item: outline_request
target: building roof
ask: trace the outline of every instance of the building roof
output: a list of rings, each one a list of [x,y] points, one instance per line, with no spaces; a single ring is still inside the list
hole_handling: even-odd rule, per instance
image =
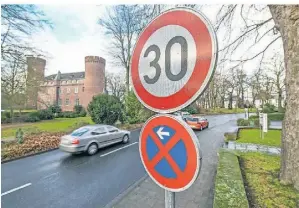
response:
[[[45,79],[50,81],[51,80],[71,80],[84,79],[85,77],[85,72],[81,72],[65,73],[60,73],[60,70],[57,74],[53,74],[45,77]]]

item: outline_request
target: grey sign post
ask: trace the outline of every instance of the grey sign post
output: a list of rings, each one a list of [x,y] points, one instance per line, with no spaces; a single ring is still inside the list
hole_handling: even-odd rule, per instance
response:
[[[165,208],[175,208],[175,192],[170,192],[172,191],[165,190]]]

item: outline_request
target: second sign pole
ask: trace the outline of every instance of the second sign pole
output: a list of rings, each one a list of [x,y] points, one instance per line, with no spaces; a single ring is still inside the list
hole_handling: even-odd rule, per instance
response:
[[[175,192],[170,192],[172,191],[165,190],[165,208],[175,208]]]

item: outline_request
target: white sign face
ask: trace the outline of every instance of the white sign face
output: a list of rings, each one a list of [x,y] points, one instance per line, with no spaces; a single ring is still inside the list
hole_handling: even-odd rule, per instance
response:
[[[153,111],[161,113],[170,113],[180,110],[189,105],[204,92],[212,77],[216,66],[218,49],[217,48],[217,38],[212,26],[208,19],[201,12],[186,8],[177,8],[163,12],[149,23],[141,33],[136,42],[132,55],[130,67],[130,77],[135,95],[142,104],[147,108]]]
[[[163,97],[170,96],[181,90],[190,78],[194,69],[196,61],[196,45],[194,39],[189,31],[183,27],[178,25],[168,25],[159,29],[152,34],[146,42],[140,56],[139,63],[139,75],[142,85],[148,92],[157,97]],[[160,77],[157,76],[157,70],[154,66],[158,67],[160,72]],[[189,59],[182,60],[187,55]],[[175,34],[177,38],[175,40],[173,34]],[[184,68],[184,75],[182,72],[182,68]],[[168,51],[168,53],[164,53],[164,51]]]
[[[259,124],[262,125],[263,125],[263,113],[259,113]]]
[[[268,124],[267,115],[265,112],[263,115],[263,132],[268,132]]]

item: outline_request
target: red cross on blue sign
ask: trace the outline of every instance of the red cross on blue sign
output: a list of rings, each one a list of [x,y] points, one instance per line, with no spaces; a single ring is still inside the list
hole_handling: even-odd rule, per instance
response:
[[[139,146],[141,158],[145,168],[154,181],[163,188],[175,192],[182,191],[190,187],[197,177],[200,169],[200,158],[199,143],[196,136],[190,127],[183,121],[176,120],[172,115],[158,115],[151,118],[144,126],[141,133]]]

